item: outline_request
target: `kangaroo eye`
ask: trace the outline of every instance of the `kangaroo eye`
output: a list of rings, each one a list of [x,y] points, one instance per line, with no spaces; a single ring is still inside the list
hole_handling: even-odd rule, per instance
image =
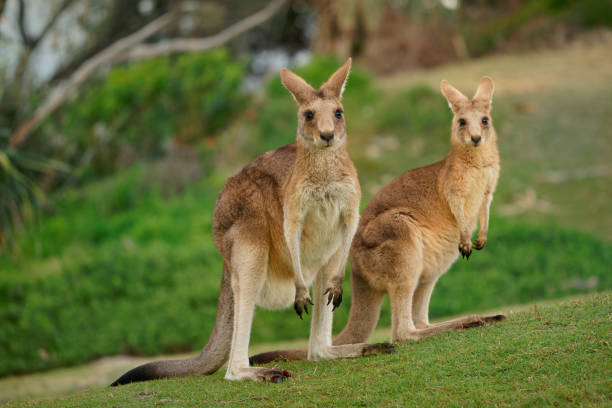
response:
[[[337,119],[341,119],[342,118],[342,114],[343,114],[342,110],[339,109],[335,111],[335,116]]]
[[[459,122],[458,120],[460,126],[465,126],[466,124],[466,123],[465,119],[461,118],[460,120],[459,118]]]
[[[314,117],[314,113],[311,111],[306,111],[304,114],[304,116],[307,121],[311,121]]]
[[[483,125],[487,125],[489,121],[489,118],[487,117],[483,117],[482,119],[482,123]]]

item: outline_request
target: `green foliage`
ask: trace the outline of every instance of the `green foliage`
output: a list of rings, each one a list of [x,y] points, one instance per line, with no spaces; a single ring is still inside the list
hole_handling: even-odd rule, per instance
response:
[[[213,204],[219,187],[206,180],[181,195],[164,200],[155,185],[146,181],[145,167],[70,193],[57,207],[55,215],[47,217],[36,231],[23,237],[21,244],[23,255],[21,259],[0,258],[0,374],[21,373],[84,362],[99,356],[122,353],[153,354],[199,349],[205,344],[214,324],[221,270],[221,259],[213,245],[210,231]],[[612,247],[594,238],[546,225],[533,226],[500,218],[492,220],[489,246],[466,261],[461,260],[442,278],[433,296],[431,311],[433,317],[498,307],[507,304],[554,298],[595,289],[612,288],[608,265],[612,262]],[[252,342],[287,340],[307,337],[310,323],[299,320],[293,310],[258,311],[253,328]],[[346,300],[335,313],[336,331],[345,326],[350,304],[350,285],[345,281]],[[390,312],[385,304],[380,325],[389,325]]]
[[[223,405],[250,407],[257,404],[273,407],[297,406],[380,407],[411,406],[451,407],[460,406],[488,406],[505,407],[528,406],[609,406],[612,402],[612,371],[610,366],[609,317],[612,312],[612,294],[608,292],[577,299],[566,300],[553,305],[534,306],[525,311],[510,314],[507,321],[486,327],[445,334],[399,345],[396,353],[372,357],[313,362],[280,363],[281,368],[290,370],[294,376],[281,384],[266,384],[251,382],[229,382],[223,379],[223,371],[210,376],[197,376],[132,384],[115,388],[103,388],[56,399],[26,402],[28,406],[62,407],[67,406],[88,406],[105,407],[167,404],[179,406]],[[23,400],[8,406],[23,406]]]
[[[84,87],[80,95],[51,118],[28,142],[22,153],[1,146],[8,145],[9,129],[0,126],[0,252],[10,246],[16,228],[29,221],[37,210],[42,193],[36,179],[42,173],[52,171],[65,173],[67,166],[59,161],[70,163],[77,169],[69,175],[71,184],[84,178],[95,178],[140,160],[148,160],[162,155],[171,143],[196,145],[206,138],[215,138],[244,107],[246,100],[239,90],[245,69],[243,64],[232,61],[224,48],[204,53],[182,55],[178,57],[162,57],[129,64],[114,68],[103,78]],[[54,177],[55,182],[63,177]]]
[[[532,23],[536,24],[544,19],[562,23],[567,27],[576,27],[581,30],[600,26],[612,27],[612,2],[608,1],[594,0],[527,0],[512,13],[504,14],[490,20],[483,24],[482,20],[469,21],[462,25],[468,47],[473,55],[483,55],[492,51],[498,46],[502,44],[526,25]]]
[[[58,171],[67,171],[67,166],[55,160],[42,158],[20,152],[8,147],[9,134],[6,128],[0,128],[0,253],[13,247],[16,233],[28,222],[32,220],[38,213],[39,206],[44,197],[44,193],[33,178],[37,175]]]
[[[218,290],[220,263],[210,235],[210,226],[214,196],[204,185],[191,192],[167,202],[163,200],[154,185],[146,185],[143,172],[135,170],[121,176],[110,185],[106,182],[73,193],[59,206],[59,215],[48,217],[34,233],[22,241],[23,259],[11,261],[7,255],[0,263],[0,320],[4,329],[0,332],[1,355],[0,373],[23,372],[86,361],[97,356],[120,353],[158,353],[164,350],[182,350],[197,347],[204,342],[214,323],[214,312]],[[176,316],[192,316],[183,319]]]
[[[238,91],[245,71],[244,64],[232,61],[226,49],[218,49],[206,53],[181,55],[177,57],[163,57],[132,63],[112,69],[102,80],[87,87],[75,101],[62,109],[39,136],[46,137],[50,134],[61,133],[65,139],[60,147],[53,153],[78,162],[85,151],[95,150],[93,167],[88,171],[94,175],[106,173],[134,160],[158,156],[163,153],[171,139],[180,144],[194,144],[208,137],[215,137],[245,107],[245,97]]]

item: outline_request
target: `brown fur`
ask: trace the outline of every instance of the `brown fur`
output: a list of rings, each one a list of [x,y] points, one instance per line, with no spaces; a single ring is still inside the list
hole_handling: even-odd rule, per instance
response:
[[[468,259],[472,250],[471,235],[480,219],[480,228],[475,249],[483,249],[487,239],[489,206],[499,175],[499,157],[496,135],[490,115],[493,81],[485,76],[471,101],[445,81],[441,82],[441,89],[454,114],[451,135],[452,150],[443,161],[405,173],[386,186],[376,195],[363,212],[359,228],[352,245],[351,260],[353,283],[353,305],[348,324],[334,341],[340,344],[360,337],[368,338],[375,326],[378,316],[369,309],[379,311],[381,298],[387,292],[391,298],[392,314],[392,341],[417,339],[444,331],[472,326],[484,322],[480,317],[473,316],[435,325],[429,324],[428,317],[429,300],[437,279],[448,270],[457,257],[458,251]],[[481,122],[486,116],[488,124]]]
[[[433,325],[428,320],[429,301],[435,284],[439,277],[447,271],[460,253],[469,258],[473,247],[471,236],[479,219],[481,227],[474,248],[482,250],[487,240],[489,207],[497,182],[500,168],[496,134],[490,116],[493,81],[485,76],[471,101],[444,80],[440,86],[454,114],[451,135],[452,149],[446,158],[438,163],[406,172],[387,185],[373,198],[362,214],[358,230],[353,240],[350,254],[352,286],[352,305],[347,326],[334,340],[334,344],[364,342],[369,338],[377,323],[383,296],[389,293],[392,310],[392,341],[414,340],[445,331],[477,326],[493,321],[502,320],[503,316],[485,317],[471,316]],[[304,350],[286,350],[281,352],[284,359],[299,359],[304,357]],[[276,357],[273,352],[251,358],[255,362],[271,361]],[[488,124],[482,124],[483,117],[488,117]]]
[[[331,310],[340,304],[345,265],[353,235],[357,227],[359,202],[361,193],[355,169],[346,150],[346,126],[340,97],[350,69],[350,58],[319,90],[315,90],[301,78],[287,70],[281,70],[281,80],[298,103],[298,128],[296,142],[264,154],[227,181],[215,205],[213,217],[213,241],[224,259],[224,275],[220,298],[218,318],[208,346],[196,358],[177,362],[159,362],[136,368],[119,379],[115,384],[172,376],[212,373],[229,358],[226,378],[233,380],[250,379],[278,382],[288,376],[288,372],[248,366],[248,345],[255,304],[276,310],[293,304],[300,318],[313,305],[309,357],[314,360],[364,354],[373,348],[368,345],[331,346]],[[314,283],[314,304],[307,288]],[[313,118],[307,117],[307,112],[313,113]]]

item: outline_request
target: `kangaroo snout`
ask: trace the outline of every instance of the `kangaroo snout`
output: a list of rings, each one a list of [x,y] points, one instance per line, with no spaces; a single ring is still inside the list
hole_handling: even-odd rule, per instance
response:
[[[481,141],[481,137],[480,135],[476,136],[472,135],[471,138],[472,141],[475,146],[477,146],[479,145]]]
[[[334,137],[334,133],[332,132],[322,132],[321,134],[320,132],[320,137],[323,141],[328,142],[328,144],[332,141]]]

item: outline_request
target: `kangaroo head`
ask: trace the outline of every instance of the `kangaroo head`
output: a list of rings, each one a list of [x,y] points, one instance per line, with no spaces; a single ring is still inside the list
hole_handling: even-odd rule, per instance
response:
[[[493,80],[489,77],[483,77],[473,98],[470,100],[464,95],[445,80],[442,80],[440,86],[442,94],[445,96],[454,115],[451,134],[451,141],[453,145],[472,147],[476,148],[487,143],[490,139],[495,137],[492,121],[490,115],[494,85]]]
[[[316,90],[300,77],[286,68],[280,71],[282,84],[290,91],[298,105],[298,120],[297,143],[308,148],[335,149],[345,144],[346,132],[346,126],[341,98],[351,66],[351,57],[317,90]]]

